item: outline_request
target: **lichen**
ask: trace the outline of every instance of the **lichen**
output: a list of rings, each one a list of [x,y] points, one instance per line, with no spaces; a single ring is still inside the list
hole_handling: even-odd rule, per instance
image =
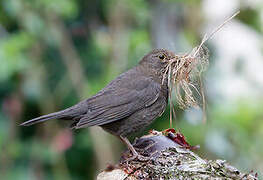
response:
[[[257,180],[257,175],[252,173],[243,173],[234,167],[230,165],[224,160],[207,160],[203,159],[190,150],[185,147],[178,144],[174,141],[161,133],[152,133],[152,134],[140,138],[135,141],[134,146],[138,152],[144,152],[144,155],[151,157],[149,161],[140,161],[135,159],[131,161],[126,161],[122,158],[120,162],[115,169],[109,172],[103,174],[104,179],[100,176],[98,180],[106,179],[113,176],[118,178],[116,180],[128,180],[141,179],[146,180],[150,179],[155,180],[205,180],[209,179],[222,180]],[[127,151],[123,154],[129,155],[130,151]],[[122,174],[116,176],[115,171]]]
[[[128,163],[121,164],[122,169],[133,169],[134,171],[129,175],[138,179],[159,179],[170,180],[181,179],[188,180],[196,179],[200,180],[209,179],[222,179],[226,180],[235,179],[239,180],[244,179],[257,179],[256,175],[242,173],[234,167],[229,165],[226,161],[222,160],[205,160],[200,157],[190,150],[182,147],[174,146],[176,147],[169,147],[168,149],[160,151],[159,155],[146,162],[132,161]],[[153,138],[156,140],[161,141],[163,138]],[[161,143],[160,141],[156,143]]]

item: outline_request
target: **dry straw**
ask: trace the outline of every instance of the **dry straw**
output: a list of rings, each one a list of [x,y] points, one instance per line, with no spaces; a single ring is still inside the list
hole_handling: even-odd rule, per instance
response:
[[[209,49],[203,44],[214,36],[221,28],[238,14],[240,13],[238,11],[228,18],[209,35],[205,34],[200,44],[196,47],[189,53],[182,55],[175,55],[175,58],[174,58],[168,62],[163,78],[163,80],[168,76],[169,97],[170,101],[170,125],[172,128],[172,120],[175,116],[175,112],[174,105],[171,99],[172,97],[172,92],[174,92],[177,99],[177,104],[178,102],[180,108],[185,109],[191,107],[199,107],[198,99],[194,97],[196,93],[200,99],[201,97],[203,114],[204,114],[203,119],[204,123],[206,120],[205,111],[205,99],[202,80],[201,77],[201,73],[205,71],[208,67],[209,63]],[[197,86],[199,83],[199,89]]]

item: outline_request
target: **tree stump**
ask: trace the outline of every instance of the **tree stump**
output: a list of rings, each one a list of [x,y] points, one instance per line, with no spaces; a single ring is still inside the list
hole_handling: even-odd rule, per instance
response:
[[[151,131],[151,133],[138,139],[136,139],[133,145],[137,151],[142,155],[149,158],[149,160],[145,161],[134,160],[126,162],[127,157],[131,156],[130,152],[126,150],[122,155],[120,161],[117,165],[110,165],[102,172],[97,176],[97,180],[117,180],[158,179],[168,180],[183,179],[201,179],[223,179],[240,179],[257,180],[257,174],[247,173],[242,173],[236,168],[230,165],[224,160],[207,160],[203,159],[190,150],[196,148],[189,145],[184,139],[183,135],[170,130],[165,133],[155,131]]]

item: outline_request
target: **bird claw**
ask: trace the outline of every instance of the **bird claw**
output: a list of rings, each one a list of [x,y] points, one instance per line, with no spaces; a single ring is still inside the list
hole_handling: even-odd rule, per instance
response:
[[[136,160],[143,162],[150,160],[150,157],[148,157],[141,155],[137,153],[138,154],[134,154],[130,157],[126,159],[125,160],[126,163],[131,161]]]
[[[142,155],[138,155],[137,158],[138,160],[143,162],[151,160],[150,159],[150,157],[147,157]]]
[[[119,136],[121,140],[125,143],[130,151],[130,153],[133,155],[130,157],[128,157],[124,159],[124,163],[125,161],[126,163],[134,160],[143,161],[141,162],[150,160],[150,157],[146,157],[142,155],[139,154],[130,143],[128,139],[126,137],[122,137],[121,135]]]

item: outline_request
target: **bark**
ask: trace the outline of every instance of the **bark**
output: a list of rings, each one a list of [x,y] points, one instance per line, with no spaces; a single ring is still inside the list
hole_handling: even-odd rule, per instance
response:
[[[122,155],[119,163],[115,165],[110,165],[102,172],[97,176],[97,180],[116,180],[159,179],[167,179],[171,180],[176,179],[219,179],[246,179],[251,180],[257,179],[257,174],[247,173],[243,173],[236,168],[230,165],[224,160],[207,160],[203,159],[190,150],[193,147],[180,143],[173,138],[176,136],[167,136],[162,133],[154,131],[150,135],[144,136],[135,140],[134,145],[135,148],[138,152],[146,157],[150,157],[150,160],[146,161],[133,160],[131,161],[125,161],[130,155],[130,151],[125,151]]]

